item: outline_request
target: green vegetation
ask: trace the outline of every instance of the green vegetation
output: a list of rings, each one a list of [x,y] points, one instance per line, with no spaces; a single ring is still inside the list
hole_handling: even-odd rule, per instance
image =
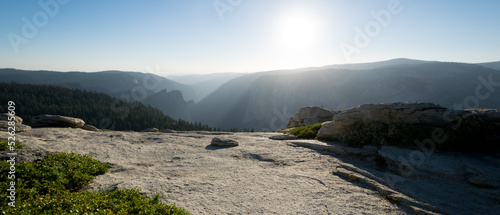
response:
[[[32,117],[42,114],[51,114],[75,117],[83,119],[86,123],[102,129],[119,130],[129,130],[140,131],[146,128],[155,127],[159,129],[186,130],[207,130],[211,131],[215,129],[200,123],[193,123],[182,120],[177,120],[165,115],[159,110],[150,106],[146,106],[141,103],[117,99],[106,94],[58,86],[21,84],[12,82],[13,83],[0,83],[0,104],[7,104],[8,100],[13,100],[16,104],[16,114],[29,123]],[[7,105],[0,105],[0,113],[7,112]]]
[[[73,153],[59,153],[45,156],[43,160],[36,162],[24,162],[16,164],[15,175],[16,179],[15,186],[15,208],[8,205],[9,201],[7,190],[11,182],[9,178],[10,162],[0,161],[0,189],[6,192],[0,192],[0,210],[7,214],[121,214],[190,214],[185,211],[172,205],[166,205],[160,201],[160,194],[149,200],[140,194],[138,190],[130,190],[124,189],[111,192],[93,192],[87,191],[77,192],[92,181],[93,177],[107,172],[107,165],[87,156]]]
[[[2,140],[0,140],[0,151],[4,151],[9,150],[9,148],[8,141]],[[14,146],[14,149],[24,149],[24,145],[21,144],[16,142]]]
[[[289,133],[294,135],[298,137],[298,138],[309,139],[314,139],[322,125],[322,123],[318,123],[310,125],[294,128],[284,133]]]

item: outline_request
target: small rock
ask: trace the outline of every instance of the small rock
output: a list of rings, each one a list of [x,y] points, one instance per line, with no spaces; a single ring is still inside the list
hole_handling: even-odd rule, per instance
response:
[[[293,140],[298,139],[295,135],[289,134],[284,134],[282,135],[278,135],[269,137],[269,139],[276,140]]]
[[[94,126],[87,124],[86,124],[80,128],[82,129],[96,132],[98,132],[102,131]]]
[[[33,126],[40,127],[48,126],[52,126],[75,127],[81,127],[85,125],[85,124],[84,120],[77,118],[65,116],[44,114],[37,116],[33,117],[31,123],[32,121]]]
[[[159,132],[159,129],[157,128],[149,128],[142,130],[142,132]]]
[[[225,138],[219,137],[214,137],[211,142],[211,145],[213,146],[224,147],[228,147],[237,146],[240,144],[237,141]]]

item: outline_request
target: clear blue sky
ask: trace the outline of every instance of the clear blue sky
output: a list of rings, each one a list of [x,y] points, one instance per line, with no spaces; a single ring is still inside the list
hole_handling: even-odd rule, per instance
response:
[[[162,75],[228,72],[251,72],[346,63],[369,62],[403,57],[415,59],[466,62],[487,62],[500,60],[500,0],[459,1],[455,0],[364,0],[172,0],[168,1],[152,0],[133,1],[115,0],[100,1],[92,0],[44,0],[38,1],[0,0],[0,67],[65,71],[88,71],[117,70],[150,72]],[[40,3],[48,3],[49,7],[44,10]],[[373,12],[380,14],[379,20],[373,16]]]

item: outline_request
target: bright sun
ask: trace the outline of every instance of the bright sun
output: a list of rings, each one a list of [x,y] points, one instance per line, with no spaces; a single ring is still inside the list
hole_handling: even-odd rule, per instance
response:
[[[293,51],[304,51],[304,50],[312,47],[317,40],[319,35],[318,28],[318,20],[312,15],[300,10],[296,9],[289,12],[282,17],[278,22],[276,35],[279,42],[286,50]]]

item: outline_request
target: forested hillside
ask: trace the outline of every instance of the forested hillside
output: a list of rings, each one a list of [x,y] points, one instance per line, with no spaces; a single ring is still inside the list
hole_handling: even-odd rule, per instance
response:
[[[14,83],[0,83],[0,113],[7,113],[7,101],[14,101],[16,105],[16,114],[24,119],[26,123],[29,123],[32,117],[42,114],[49,114],[62,115],[80,118],[87,123],[102,129],[123,130],[130,130],[139,131],[146,128],[155,127],[161,129],[186,130],[213,130],[209,126],[198,123],[193,123],[182,120],[177,120],[165,115],[159,110],[149,106],[146,106],[138,102],[131,102],[115,98],[103,93],[92,92],[59,86],[37,85]]]

